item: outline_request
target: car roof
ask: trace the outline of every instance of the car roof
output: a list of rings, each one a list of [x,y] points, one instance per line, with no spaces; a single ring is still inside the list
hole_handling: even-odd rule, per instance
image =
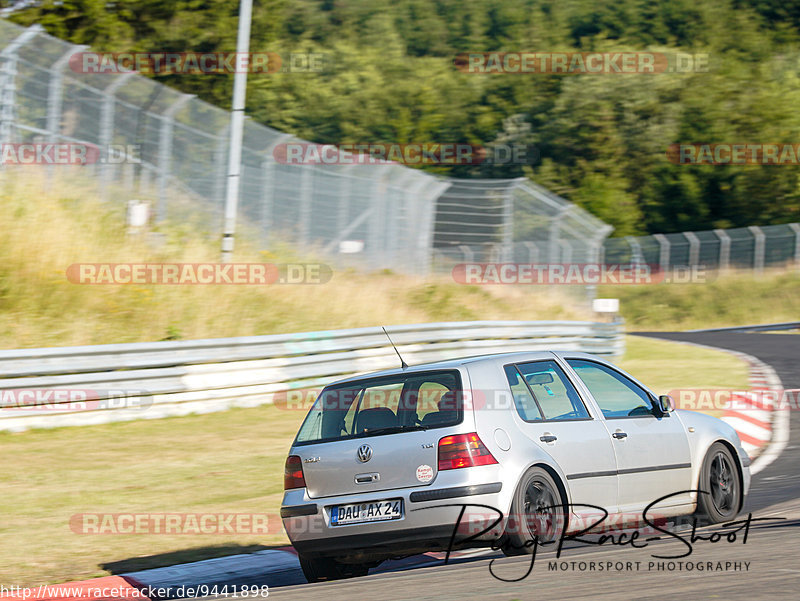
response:
[[[460,366],[477,363],[516,363],[530,361],[551,359],[557,356],[567,355],[571,357],[589,358],[602,361],[603,358],[583,352],[573,351],[540,351],[518,351],[477,355],[412,365],[404,369],[399,367],[350,376],[331,382],[331,385],[371,378],[396,375],[435,370],[456,369]]]

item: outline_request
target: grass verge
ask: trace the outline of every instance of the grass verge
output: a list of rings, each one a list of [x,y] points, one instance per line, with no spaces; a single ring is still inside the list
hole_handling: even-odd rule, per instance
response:
[[[592,319],[584,298],[574,290],[547,291],[508,286],[479,287],[456,284],[448,274],[423,280],[387,272],[367,273],[337,269],[328,283],[316,285],[87,285],[69,283],[65,270],[74,263],[194,263],[219,261],[218,235],[203,229],[203,225],[190,220],[161,224],[148,235],[126,233],[123,202],[99,202],[91,189],[71,181],[47,191],[36,177],[0,181],[0,211],[10,217],[0,228],[0,348],[19,348],[242,336],[394,324],[493,319],[522,320],[553,319]],[[243,227],[236,246],[235,262],[314,262],[313,253],[300,258],[290,247],[276,243],[265,251]]]
[[[629,329],[635,331],[668,331],[796,321],[800,312],[800,271],[779,272],[766,273],[760,277],[755,277],[749,272],[723,274],[705,283],[681,284],[656,284],[641,286],[603,286],[598,288],[598,297],[620,298],[620,310]]]
[[[122,201],[100,202],[94,189],[78,178],[55,182],[48,190],[45,176],[29,170],[24,175],[0,180],[0,209],[8,218],[0,230],[0,348],[18,348],[241,336],[366,326],[458,320],[509,319],[593,319],[582,286],[466,286],[455,283],[448,274],[422,279],[387,272],[365,273],[336,268],[331,282],[319,285],[230,286],[220,285],[79,285],[68,282],[65,271],[73,263],[182,263],[215,262],[219,260],[218,235],[188,213],[184,217],[155,226],[148,234],[127,234]],[[753,278],[751,274],[732,274],[701,284],[599,287],[598,296],[621,298],[621,312],[631,330],[669,330],[795,320],[800,310],[800,274],[791,272]],[[314,262],[313,251],[301,258],[288,246],[275,243],[264,249],[244,226],[240,226],[235,262]]]

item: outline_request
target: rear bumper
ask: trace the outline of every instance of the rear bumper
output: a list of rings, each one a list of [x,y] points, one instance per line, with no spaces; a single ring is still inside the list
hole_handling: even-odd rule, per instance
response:
[[[378,561],[394,557],[448,549],[456,532],[453,548],[485,546],[501,535],[504,526],[502,518],[495,527],[482,533],[501,517],[509,495],[500,481],[445,487],[390,490],[363,495],[308,499],[305,489],[287,490],[281,510],[284,527],[295,549],[306,557],[333,557],[342,561],[359,562]],[[359,524],[332,526],[330,522],[330,511],[333,506],[347,503],[376,501],[403,498],[404,512],[403,519]],[[477,538],[466,543],[460,542],[477,534]]]
[[[299,554],[311,558],[323,556],[336,558],[342,561],[355,563],[384,560],[394,557],[412,555],[432,551],[445,551],[452,536],[454,526],[434,526],[436,527],[417,528],[365,534],[330,537],[320,540],[295,541],[294,546]]]

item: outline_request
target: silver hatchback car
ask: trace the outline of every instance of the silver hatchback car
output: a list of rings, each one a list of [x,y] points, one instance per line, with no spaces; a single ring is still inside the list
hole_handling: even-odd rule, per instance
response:
[[[673,409],[670,397],[658,397],[630,375],[601,358],[578,352],[523,352],[480,356],[384,371],[334,382],[321,392],[297,434],[285,466],[285,492],[280,513],[308,581],[363,575],[383,560],[432,551],[493,545],[509,554],[531,553],[531,541],[547,542],[598,523],[598,512],[609,512],[608,520],[647,515],[649,520],[698,513],[708,524],[729,521],[739,513],[750,484],[749,460],[734,429],[723,421],[704,414]]]

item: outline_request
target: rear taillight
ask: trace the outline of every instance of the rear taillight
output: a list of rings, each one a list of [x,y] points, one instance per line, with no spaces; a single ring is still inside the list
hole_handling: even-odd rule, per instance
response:
[[[299,456],[291,455],[287,457],[285,465],[284,482],[284,490],[299,488],[302,488],[306,486],[302,466],[302,462]]]
[[[476,433],[451,435],[440,439],[438,446],[438,471],[494,464],[498,463],[482,442]]]

